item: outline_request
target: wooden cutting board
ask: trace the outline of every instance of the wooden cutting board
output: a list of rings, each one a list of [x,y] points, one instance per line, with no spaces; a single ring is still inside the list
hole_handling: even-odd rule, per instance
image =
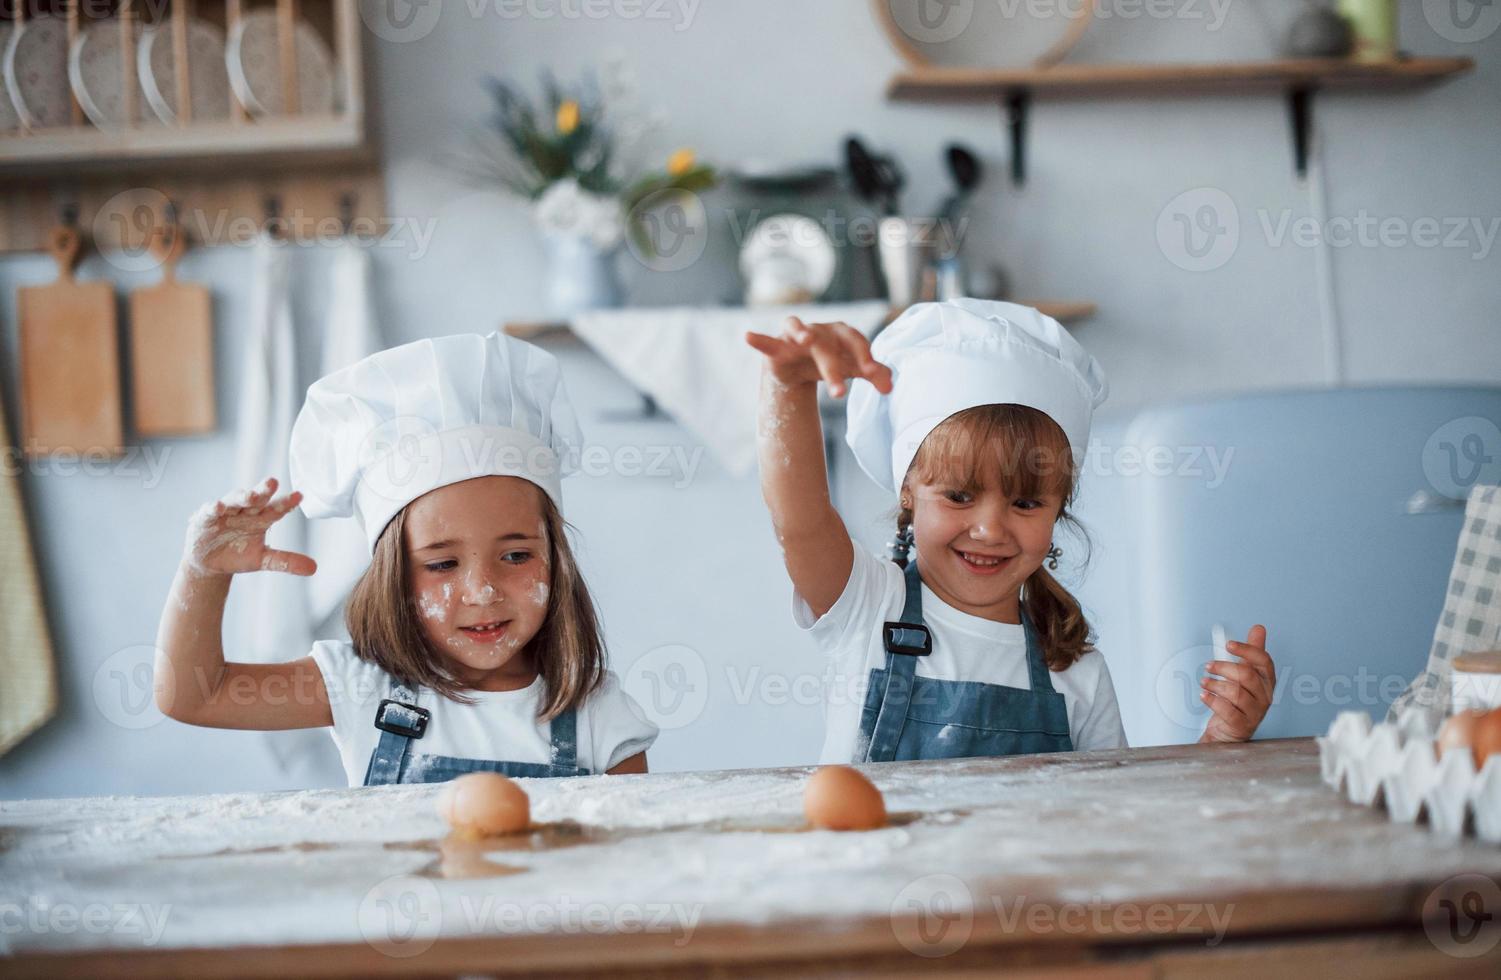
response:
[[[212,301],[208,287],[176,280],[175,270],[186,244],[182,227],[165,223],[153,229],[151,247],[161,262],[164,276],[159,283],[132,291],[129,303],[132,387],[135,430],[144,437],[209,433],[216,427],[213,351]]]
[[[115,294],[110,282],[76,282],[73,273],[81,243],[77,230],[61,225],[49,235],[48,248],[59,268],[59,278],[54,283],[18,289],[20,330],[22,401],[22,450],[33,458],[62,453],[122,455],[123,431]]]

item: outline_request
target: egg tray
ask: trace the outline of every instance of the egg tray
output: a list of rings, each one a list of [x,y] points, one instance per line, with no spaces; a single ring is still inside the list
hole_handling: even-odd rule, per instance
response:
[[[1501,754],[1493,754],[1477,774],[1470,747],[1450,747],[1440,759],[1435,752],[1435,740],[1414,715],[1401,724],[1373,723],[1364,712],[1343,712],[1335,719],[1326,736],[1317,738],[1323,781],[1355,804],[1384,808],[1394,822],[1425,823],[1434,835],[1453,840],[1472,834],[1485,842],[1501,844]]]

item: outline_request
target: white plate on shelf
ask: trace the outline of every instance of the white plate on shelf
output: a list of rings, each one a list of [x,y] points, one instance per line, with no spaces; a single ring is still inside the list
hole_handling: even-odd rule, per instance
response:
[[[225,120],[231,115],[231,93],[224,59],[225,43],[223,33],[212,23],[189,17],[186,30],[187,38],[191,122]],[[146,28],[137,47],[137,70],[146,103],[162,122],[172,126],[178,123],[178,101],[175,72],[176,64],[171,20]]]
[[[21,118],[14,106],[10,97],[8,84],[5,80],[3,71],[0,71],[0,135],[21,129]],[[0,61],[2,61],[13,31],[13,26],[8,22],[0,22]]]
[[[134,120],[127,119],[124,92],[125,52],[118,20],[100,20],[91,23],[78,33],[70,49],[68,71],[73,94],[87,117],[97,126],[104,128],[117,128],[131,125]],[[137,84],[136,120],[153,121],[142,99]],[[140,24],[134,23],[133,30],[137,46],[141,35]]]
[[[273,9],[249,13],[231,30],[226,51],[227,68],[235,94],[247,111],[256,116],[276,116],[285,114],[278,40],[278,15]],[[305,21],[297,21],[293,31],[299,107],[302,115],[331,115],[337,109],[336,76],[333,56],[316,30]]]
[[[72,98],[67,74],[68,43],[66,19],[39,14],[20,25],[14,25],[4,51],[3,72],[11,103],[21,123],[29,128],[64,127],[72,125]]]

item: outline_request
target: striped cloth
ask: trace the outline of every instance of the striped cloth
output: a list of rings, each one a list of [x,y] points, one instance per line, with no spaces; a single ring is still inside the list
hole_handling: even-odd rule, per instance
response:
[[[53,651],[23,504],[19,477],[12,466],[0,468],[0,639],[0,737],[1,756],[53,716],[57,701]],[[7,461],[17,458],[9,443],[3,404],[0,400],[0,447]]]
[[[1501,487],[1477,485],[1471,489],[1443,610],[1435,632],[1427,667],[1392,704],[1387,721],[1421,724],[1432,733],[1450,712],[1450,685],[1453,658],[1465,653],[1501,648]]]

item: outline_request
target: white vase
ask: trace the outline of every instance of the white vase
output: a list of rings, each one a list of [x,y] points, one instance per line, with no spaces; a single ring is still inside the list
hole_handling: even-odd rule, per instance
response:
[[[623,289],[618,276],[616,265],[618,246],[607,251],[600,250],[586,237],[544,233],[543,239],[548,265],[544,300],[549,318],[565,321],[575,314],[588,310],[616,308],[623,304]]]

